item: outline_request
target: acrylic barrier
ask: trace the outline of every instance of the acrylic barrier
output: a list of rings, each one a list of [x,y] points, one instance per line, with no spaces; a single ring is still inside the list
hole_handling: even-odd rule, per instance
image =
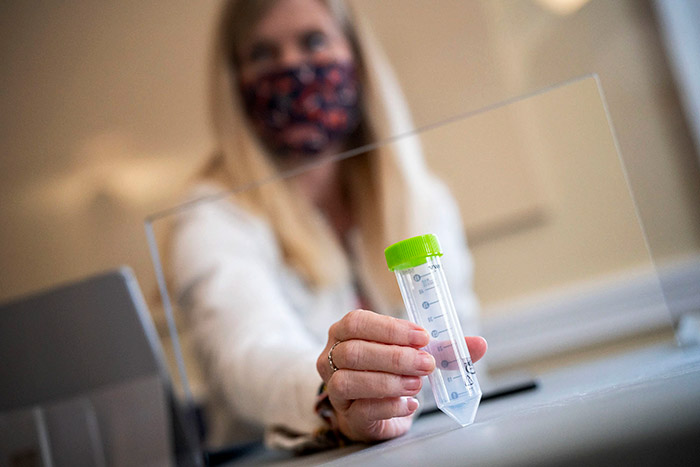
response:
[[[174,339],[164,336],[171,355],[185,354],[183,359],[172,357],[173,373],[186,399],[201,402],[217,396],[249,418],[269,398],[279,397],[296,375],[315,373],[311,366],[325,345],[329,326],[355,307],[406,317],[395,277],[386,267],[383,249],[393,243],[424,232],[438,235],[442,246],[444,270],[464,332],[484,335],[490,343],[487,356],[475,366],[479,379],[524,370],[532,376],[549,368],[657,342],[673,341],[673,327],[661,284],[629,186],[598,78],[588,76],[416,129],[403,119],[368,117],[376,125],[376,140],[331,157],[275,160],[237,154],[183,193],[183,204],[150,215],[145,224],[164,307],[152,311]],[[259,436],[259,432],[244,430],[244,437]],[[256,373],[255,383],[244,375]]]

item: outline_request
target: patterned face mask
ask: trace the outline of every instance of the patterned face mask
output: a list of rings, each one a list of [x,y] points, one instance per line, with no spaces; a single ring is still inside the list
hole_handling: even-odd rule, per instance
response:
[[[322,65],[307,64],[267,74],[248,84],[240,86],[247,113],[262,140],[276,155],[283,156],[297,154],[311,157],[319,154],[336,142],[340,142],[357,128],[360,119],[359,100],[359,88],[355,68],[352,63],[333,63]],[[301,127],[302,132],[291,138],[289,133]]]

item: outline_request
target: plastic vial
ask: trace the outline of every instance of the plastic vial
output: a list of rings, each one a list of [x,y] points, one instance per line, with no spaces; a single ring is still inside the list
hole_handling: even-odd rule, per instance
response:
[[[385,249],[385,255],[389,269],[395,272],[409,319],[426,330],[430,336],[429,344],[423,349],[435,357],[436,369],[428,376],[438,408],[462,426],[473,423],[482,394],[449,289],[440,259],[443,254],[436,235],[427,234],[408,239],[394,244]]]

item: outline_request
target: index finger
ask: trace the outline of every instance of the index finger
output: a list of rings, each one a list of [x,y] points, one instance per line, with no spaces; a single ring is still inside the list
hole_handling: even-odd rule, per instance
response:
[[[423,328],[409,321],[375,313],[367,310],[354,310],[347,314],[329,329],[330,340],[341,341],[356,339],[372,341],[388,344],[418,347],[425,347],[429,341],[429,335]]]

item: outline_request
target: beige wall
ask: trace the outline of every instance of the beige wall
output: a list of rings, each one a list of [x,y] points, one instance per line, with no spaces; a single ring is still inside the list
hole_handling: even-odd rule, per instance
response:
[[[6,39],[0,45],[2,95],[0,185],[2,225],[0,247],[5,272],[0,278],[0,300],[122,263],[133,266],[144,289],[152,289],[153,277],[141,221],[146,214],[167,205],[183,180],[210,147],[205,108],[205,59],[208,33],[218,1],[171,1],[166,9],[159,3],[131,0],[107,4],[97,1],[50,2],[41,8],[16,0],[0,5],[0,15]],[[655,29],[644,2],[593,0],[567,17],[543,9],[540,2],[500,0],[470,1],[356,0],[357,10],[368,17],[399,75],[419,126],[584,74],[599,73],[643,220],[648,224],[651,246],[663,259],[700,252],[700,177]],[[550,272],[535,275],[518,242],[552,228],[541,214],[567,211],[559,190],[566,177],[545,161],[534,159],[524,165],[533,169],[525,188],[536,209],[504,203],[500,219],[465,215],[477,266],[477,291],[488,304],[615,268],[604,263],[571,265],[566,277]],[[514,288],[502,279],[506,267],[521,286]]]
[[[145,289],[153,286],[153,275],[141,221],[146,214],[164,205],[199,157],[210,147],[205,111],[205,59],[209,30],[217,2],[172,1],[167,3],[132,0],[113,2],[75,0],[39,3],[16,0],[0,4],[3,39],[0,45],[1,118],[0,203],[0,251],[4,271],[0,278],[0,300],[121,264],[132,265]]]
[[[434,8],[433,2],[410,1],[356,2],[368,15],[400,76],[418,126],[595,72],[600,80],[629,179],[654,257],[662,262],[700,253],[700,175],[694,149],[678,105],[676,93],[648,4],[636,0],[560,2],[495,0],[478,2],[444,1],[445,10]],[[615,271],[630,266],[621,253],[608,256],[599,253],[569,264],[565,271],[546,261],[537,269],[532,247],[539,243],[543,260],[557,249],[551,242],[576,244],[577,238],[551,237],[558,219],[584,214],[581,203],[575,204],[566,189],[566,179],[576,175],[576,160],[568,160],[568,167],[558,167],[556,159],[546,149],[550,136],[540,131],[540,141],[533,139],[536,128],[527,124],[527,116],[521,124],[513,124],[513,140],[532,149],[532,153],[516,161],[522,179],[509,190],[501,185],[498,195],[509,199],[511,215],[489,220],[488,213],[506,214],[509,210],[492,202],[488,190],[482,199],[464,183],[453,182],[458,198],[462,190],[473,202],[461,204],[476,263],[476,288],[485,305],[581,279]],[[604,165],[598,165],[595,170],[582,173],[584,183],[596,188]],[[592,206],[611,202],[605,194],[592,189],[588,201]],[[613,220],[597,216],[598,228],[621,234]],[[561,15],[544,4],[578,4],[578,8]],[[641,233],[627,229],[630,241],[639,242]],[[468,171],[475,158],[472,154],[461,170]],[[460,169],[441,168],[448,178]],[[611,164],[610,158],[600,158],[598,162]],[[578,231],[584,240],[586,229]]]

